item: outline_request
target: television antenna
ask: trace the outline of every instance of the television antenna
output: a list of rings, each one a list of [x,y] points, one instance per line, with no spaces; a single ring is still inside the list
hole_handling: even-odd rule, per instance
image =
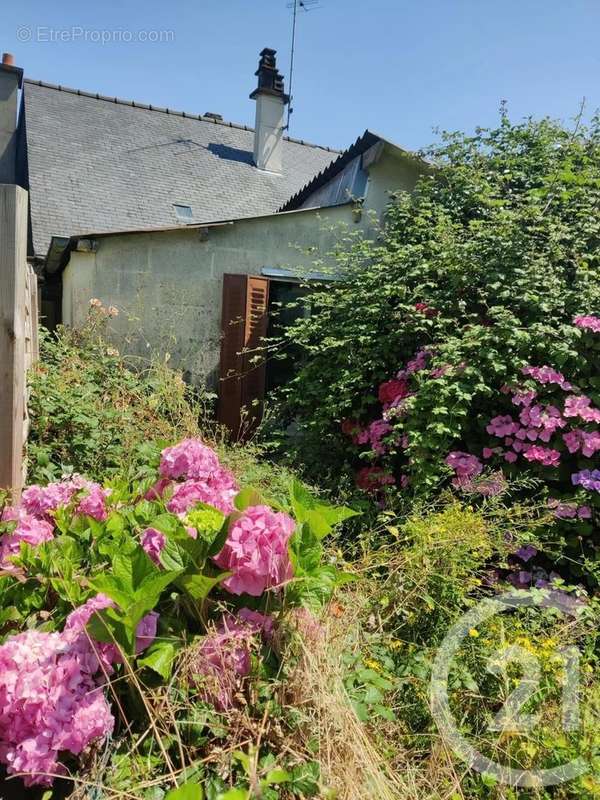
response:
[[[291,44],[290,57],[289,84],[289,99],[287,117],[287,123],[285,127],[289,134],[290,121],[290,117],[293,110],[292,104],[293,100],[292,88],[293,82],[294,57],[295,51],[296,32],[297,16],[299,12],[306,12],[320,8],[318,4],[320,0],[293,0],[287,3],[287,8],[292,9],[293,15]]]

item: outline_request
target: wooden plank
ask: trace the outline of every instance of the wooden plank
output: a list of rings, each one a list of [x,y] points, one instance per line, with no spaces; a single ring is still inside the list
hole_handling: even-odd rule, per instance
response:
[[[37,272],[30,266],[31,283],[30,288],[31,295],[30,302],[30,312],[32,323],[32,366],[38,362],[39,358],[39,290]]]
[[[0,184],[0,488],[12,489],[14,501],[18,501],[22,487],[26,380],[25,375],[25,321],[27,264],[26,260],[27,226],[27,193],[16,185]]]

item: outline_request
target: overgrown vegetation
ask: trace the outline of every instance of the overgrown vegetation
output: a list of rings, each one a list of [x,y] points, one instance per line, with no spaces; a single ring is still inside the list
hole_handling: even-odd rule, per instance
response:
[[[598,279],[600,228],[600,122],[570,131],[548,120],[512,125],[504,115],[498,129],[477,131],[476,136],[446,135],[441,145],[425,153],[434,166],[411,194],[400,193],[390,205],[386,225],[375,240],[356,238],[351,246],[336,252],[338,281],[309,294],[310,311],[287,330],[285,345],[302,348],[303,362],[285,395],[284,419],[294,419],[296,435],[283,441],[286,456],[296,452],[299,466],[322,473],[328,464],[333,482],[361,466],[378,468],[358,478],[364,488],[381,483],[381,469],[407,496],[431,494],[449,472],[443,460],[453,448],[479,455],[490,440],[485,425],[512,407],[500,390],[507,385],[535,386],[535,377],[523,375],[522,367],[550,365],[573,384],[573,393],[600,404],[597,364],[600,341],[572,320],[600,312],[600,283]]]
[[[5,509],[1,526],[0,758],[10,771],[53,783],[49,798],[179,800],[591,800],[600,796],[598,543],[600,284],[597,278],[600,186],[599,129],[566,131],[549,121],[512,126],[505,117],[497,130],[450,138],[429,156],[437,165],[412,196],[398,196],[378,242],[359,242],[339,257],[347,279],[311,296],[313,312],[287,334],[304,349],[304,363],[287,396],[287,412],[297,423],[279,441],[304,477],[366,514],[329,504],[255,446],[230,447],[210,420],[204,402],[164,363],[136,371],[101,339],[107,312],[94,304],[87,329],[44,337],[42,360],[31,384],[30,486],[19,509]],[[490,762],[515,771],[508,784]],[[572,761],[582,766],[567,776],[562,767]],[[451,644],[446,675],[440,659]],[[466,752],[456,733],[480,754]],[[357,473],[360,492],[345,477]],[[497,600],[509,592],[512,606]]]

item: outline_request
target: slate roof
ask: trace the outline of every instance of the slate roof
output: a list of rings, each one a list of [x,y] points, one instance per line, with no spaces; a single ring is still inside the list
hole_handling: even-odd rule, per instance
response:
[[[239,125],[69,89],[26,79],[23,86],[24,132],[26,136],[32,236],[35,255],[45,256],[52,237],[69,237],[89,230],[110,231],[178,225],[173,204],[191,205],[194,223],[273,213],[337,157],[339,151],[285,138],[281,176],[259,171],[252,163],[254,129]]]

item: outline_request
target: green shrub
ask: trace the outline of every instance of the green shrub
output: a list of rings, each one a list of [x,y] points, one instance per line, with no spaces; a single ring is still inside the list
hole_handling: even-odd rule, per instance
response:
[[[200,418],[207,405],[187,387],[178,373],[170,369],[166,363],[153,363],[143,370],[133,370],[127,360],[103,339],[105,318],[100,310],[92,308],[86,325],[80,331],[61,327],[54,333],[40,329],[40,359],[30,376],[29,410],[31,423],[28,445],[29,481],[50,480],[72,471],[102,480],[128,467],[136,457],[137,446],[143,442],[160,440],[171,441],[198,433]]]
[[[304,361],[284,396],[284,419],[294,419],[298,435],[285,441],[285,450],[340,485],[340,475],[364,465],[381,467],[397,480],[410,480],[409,493],[430,494],[449,473],[443,459],[452,448],[480,454],[486,442],[485,425],[508,407],[500,387],[523,380],[522,367],[548,365],[560,371],[597,406],[600,402],[600,380],[597,369],[600,335],[586,336],[572,324],[574,316],[600,312],[599,254],[600,224],[600,123],[571,132],[548,120],[511,125],[505,116],[497,129],[445,136],[442,144],[426,153],[436,167],[422,177],[413,194],[398,194],[389,208],[385,226],[375,241],[360,240],[337,254],[340,280],[309,295],[311,314],[299,320],[286,332],[286,342],[302,349]],[[375,447],[357,448],[340,428],[350,433],[383,416],[377,387],[394,378],[424,346],[429,352],[428,368],[407,376],[409,397],[387,414],[393,430],[383,437],[385,456]],[[362,474],[363,485],[378,474]]]

